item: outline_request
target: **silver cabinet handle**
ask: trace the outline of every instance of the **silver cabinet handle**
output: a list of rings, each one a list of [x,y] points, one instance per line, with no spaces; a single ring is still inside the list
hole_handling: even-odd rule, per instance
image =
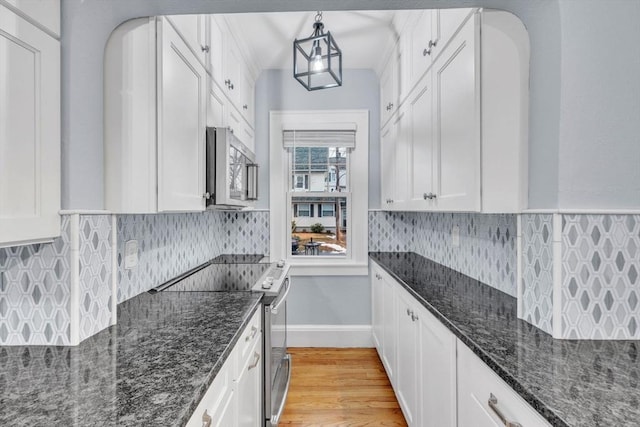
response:
[[[410,309],[408,307],[406,310],[406,314],[409,316],[411,316],[411,312],[412,313]]]
[[[256,336],[258,329],[254,326],[252,326],[251,329],[251,334],[246,337],[245,340],[247,342],[251,340]]]
[[[430,40],[428,46],[430,49],[434,47],[436,47],[437,43],[437,40]]]
[[[434,193],[430,192],[429,193],[425,193],[424,192],[423,197],[426,201],[426,199],[432,200],[436,198],[438,196]]]
[[[491,393],[490,394],[488,401],[489,406],[502,422],[506,427],[523,427],[520,423],[513,421],[509,421],[498,407],[498,400],[496,396]]]
[[[207,410],[205,410],[202,417],[202,427],[210,427],[212,424],[212,418],[207,412]]]
[[[207,192],[203,194],[203,198],[208,200],[209,199],[211,198],[211,193],[209,192]]]
[[[201,45],[201,50],[206,53],[208,53],[210,51],[210,47],[207,45],[203,45],[202,47]]]
[[[412,321],[416,322],[414,321],[418,320],[418,316],[416,314],[415,316],[413,312],[412,311],[411,316]]]
[[[423,56],[431,55],[431,49],[426,49],[426,47],[423,51]]]
[[[258,363],[260,359],[260,354],[256,352],[254,354],[254,363],[248,366],[248,370],[250,370],[257,367]]]
[[[248,108],[248,105],[246,104],[244,104],[242,108],[245,110],[249,109]]]

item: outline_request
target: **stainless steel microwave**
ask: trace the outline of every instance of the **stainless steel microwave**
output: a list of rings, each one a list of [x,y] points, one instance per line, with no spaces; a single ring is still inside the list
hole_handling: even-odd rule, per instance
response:
[[[258,166],[253,152],[237,138],[229,128],[213,127],[208,127],[206,133],[207,138],[206,145],[206,156],[207,160],[206,171],[206,207],[230,208],[235,209],[251,206],[258,197]]]

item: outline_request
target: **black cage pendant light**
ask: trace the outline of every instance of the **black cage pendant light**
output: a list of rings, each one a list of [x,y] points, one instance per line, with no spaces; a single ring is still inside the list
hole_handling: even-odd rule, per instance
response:
[[[329,31],[324,32],[324,26],[322,22],[322,12],[318,11],[315,17],[315,21],[313,25],[314,30],[310,37],[303,39],[296,39],[293,44],[293,58],[294,77],[309,91],[340,86],[342,85],[342,53],[340,49]]]

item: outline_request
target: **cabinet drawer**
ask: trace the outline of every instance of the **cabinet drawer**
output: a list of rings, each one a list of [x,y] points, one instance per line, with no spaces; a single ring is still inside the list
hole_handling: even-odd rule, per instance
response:
[[[466,345],[458,340],[458,427],[502,427],[505,425],[496,412],[501,412],[508,421],[519,423],[523,427],[541,427],[551,425],[544,419],[526,402],[471,351]],[[494,409],[488,404],[491,396],[495,397],[494,404]]]
[[[240,360],[246,360],[251,350],[254,346],[256,342],[260,341],[261,335],[261,310],[257,309],[250,321],[245,328],[236,346],[239,352],[238,356]]]

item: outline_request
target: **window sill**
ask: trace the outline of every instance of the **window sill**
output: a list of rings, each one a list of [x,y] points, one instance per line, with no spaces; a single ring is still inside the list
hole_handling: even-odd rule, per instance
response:
[[[303,260],[293,260],[289,259],[290,266],[290,274],[293,276],[368,276],[368,263],[337,263],[328,259],[325,263],[321,261],[310,263]]]

